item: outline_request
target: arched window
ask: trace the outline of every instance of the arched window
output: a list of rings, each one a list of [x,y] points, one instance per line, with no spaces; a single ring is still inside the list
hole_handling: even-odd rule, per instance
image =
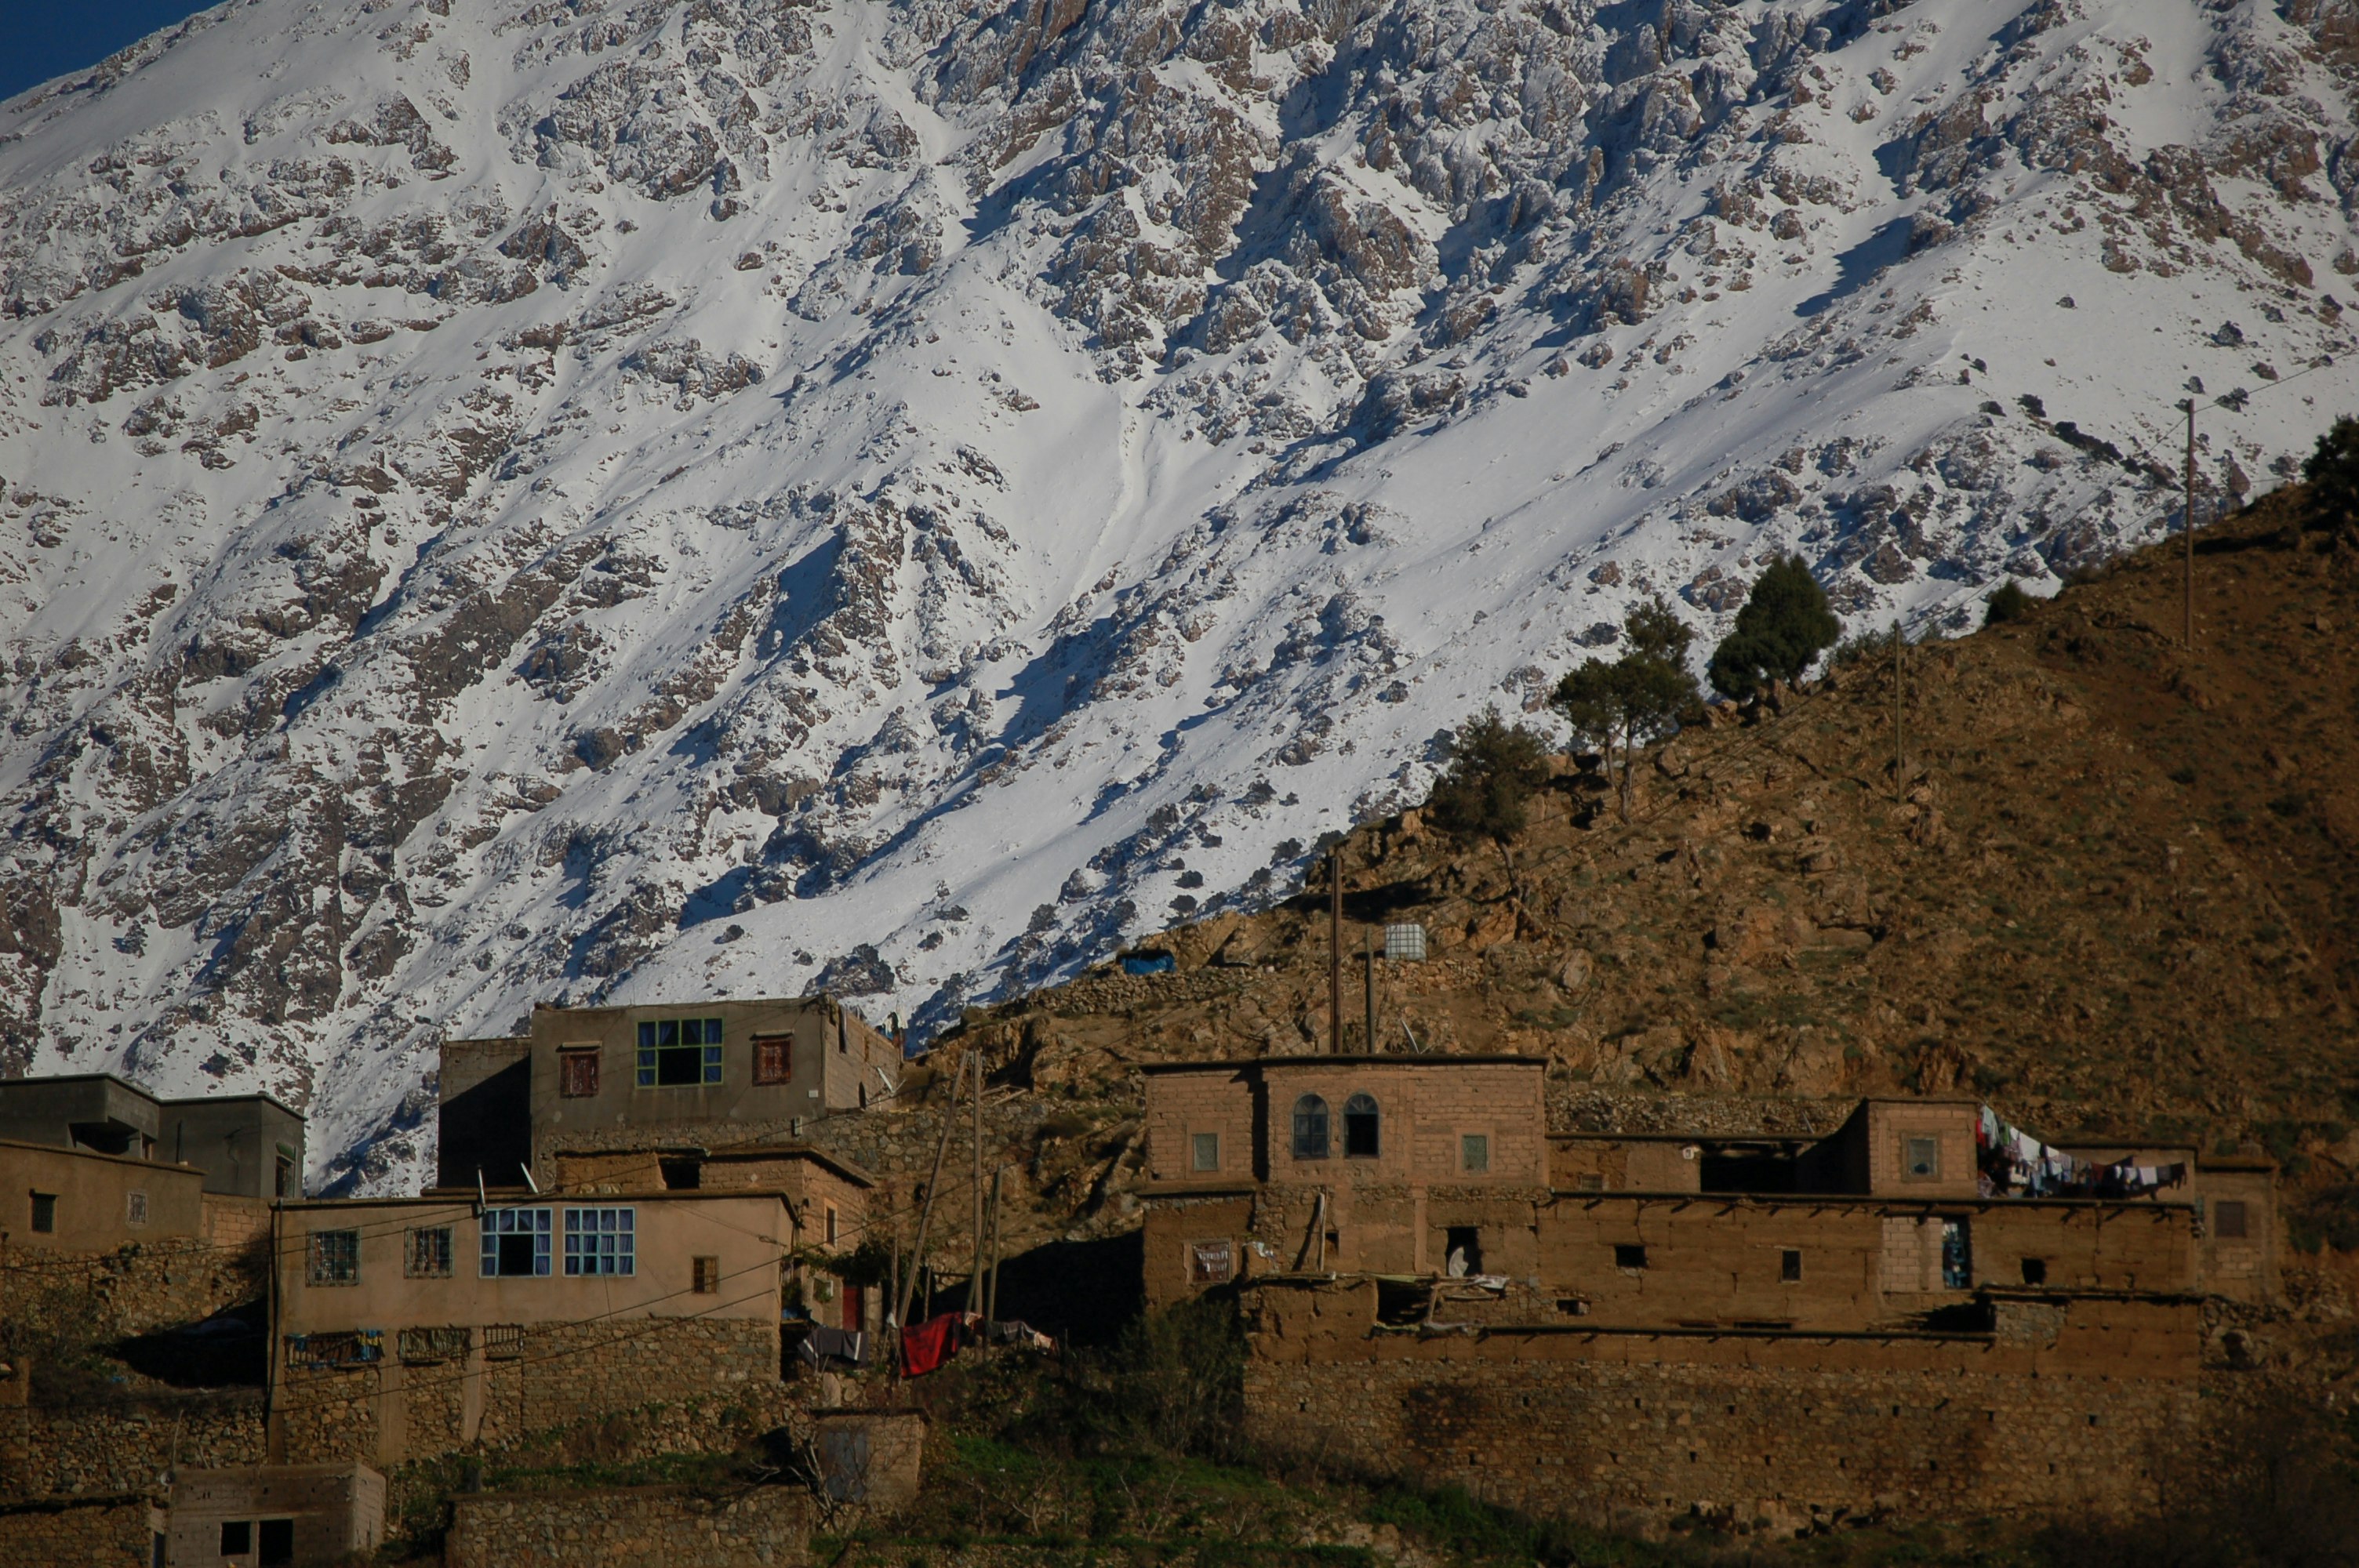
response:
[[[1293,1112],[1293,1155],[1298,1160],[1315,1160],[1328,1158],[1330,1152],[1330,1118],[1328,1104],[1318,1095],[1305,1094],[1296,1101]]]
[[[1376,1101],[1369,1095],[1359,1093],[1352,1096],[1343,1107],[1344,1152],[1347,1157],[1378,1157],[1380,1153],[1380,1111]]]

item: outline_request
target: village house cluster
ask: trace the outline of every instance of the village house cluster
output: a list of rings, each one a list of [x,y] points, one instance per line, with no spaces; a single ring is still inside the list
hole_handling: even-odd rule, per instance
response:
[[[99,1075],[0,1083],[0,1162],[14,1211],[0,1226],[7,1255],[110,1253],[132,1242],[185,1239],[263,1250],[268,1316],[266,1386],[253,1469],[179,1471],[172,1503],[151,1520],[156,1563],[265,1568],[375,1544],[387,1466],[651,1405],[718,1394],[756,1409],[784,1401],[793,1347],[818,1329],[856,1346],[877,1329],[885,1303],[829,1272],[827,1260],[859,1245],[877,1183],[866,1171],[803,1140],[806,1128],[889,1097],[904,1066],[898,1044],[829,997],[675,1007],[536,1008],[527,1036],[449,1042],[442,1052],[436,1183],[413,1197],[336,1198],[304,1195],[302,1119],[263,1095],[162,1101],[119,1077]]]
[[[1145,1065],[1142,1289],[1150,1311],[1214,1292],[1234,1297],[1247,1329],[1243,1409],[1255,1440],[1549,1514],[1650,1530],[1680,1515],[1790,1530],[1857,1517],[2147,1506],[2162,1485],[2157,1457],[2200,1429],[2207,1373],[2233,1357],[2219,1306],[2265,1307],[2278,1298],[2274,1166],[2182,1147],[2050,1147],[1970,1098],[1868,1098],[1825,1136],[1550,1131],[1541,1058],[1421,1054],[1293,1055]],[[917,1441],[886,1412],[811,1406],[795,1366],[871,1362],[892,1306],[839,1266],[890,1210],[875,1176],[809,1136],[826,1119],[871,1113],[900,1086],[901,1044],[827,997],[669,1006],[534,1010],[527,1034],[443,1046],[433,1184],[401,1198],[306,1196],[301,1118],[263,1095],[166,1100],[103,1074],[0,1084],[1,1248],[8,1260],[147,1256],[168,1295],[202,1257],[256,1257],[267,1311],[266,1388],[211,1433],[108,1429],[105,1475],[169,1473],[168,1498],[93,1493],[65,1444],[38,1437],[21,1368],[0,1368],[0,1459],[50,1465],[49,1487],[0,1482],[0,1547],[85,1505],[152,1542],[154,1563],[273,1568],[373,1546],[383,1528],[390,1466],[696,1401],[818,1425],[825,1452],[894,1457],[892,1486],[915,1487]],[[496,1563],[527,1534],[562,1525],[655,1541],[625,1498],[556,1521],[549,1500],[464,1497],[453,1502],[451,1561]],[[730,1504],[733,1530],[781,1529],[760,1499]],[[691,1509],[662,1526],[691,1542],[725,1527]]]

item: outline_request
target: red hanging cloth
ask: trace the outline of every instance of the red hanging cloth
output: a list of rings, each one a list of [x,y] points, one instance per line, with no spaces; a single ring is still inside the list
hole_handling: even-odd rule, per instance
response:
[[[921,1324],[904,1329],[901,1337],[902,1373],[910,1378],[934,1371],[957,1351],[963,1314],[955,1311],[942,1314]]]

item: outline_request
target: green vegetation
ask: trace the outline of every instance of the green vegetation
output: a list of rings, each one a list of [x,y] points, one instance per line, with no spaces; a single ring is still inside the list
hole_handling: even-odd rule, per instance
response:
[[[2359,542],[2359,419],[2344,414],[2319,438],[2312,455],[2305,461],[2303,472],[2310,488],[2309,527],[2342,535]]]
[[[1782,556],[1772,560],[1756,579],[1729,636],[1715,649],[1707,672],[1714,688],[1737,700],[1755,697],[1773,681],[1795,682],[1841,634],[1841,625],[1831,611],[1825,595],[1800,557]]]
[[[2022,589],[2013,579],[2009,579],[1992,592],[1985,602],[1985,623],[1993,625],[2018,622],[2028,618],[2036,602],[2034,597]]]
[[[1517,879],[1508,841],[1527,825],[1530,796],[1548,782],[1550,747],[1546,735],[1527,726],[1508,723],[1492,708],[1464,725],[1450,743],[1450,768],[1430,792],[1427,816],[1441,830],[1464,839],[1488,838],[1497,849],[1512,886]]]
[[[1693,634],[1663,600],[1657,597],[1634,610],[1624,622],[1629,648],[1613,663],[1593,658],[1562,677],[1551,700],[1579,737],[1609,756],[1617,739],[1623,752],[1621,810],[1625,821],[1630,815],[1631,774],[1636,746],[1668,736],[1701,704],[1700,694],[1685,663]]]

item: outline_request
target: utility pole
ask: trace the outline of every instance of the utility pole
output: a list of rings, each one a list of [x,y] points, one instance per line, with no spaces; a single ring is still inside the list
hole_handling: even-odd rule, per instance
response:
[[[1374,979],[1375,957],[1370,934],[1364,929],[1364,994],[1366,1050],[1372,1054],[1378,1053],[1376,1023],[1375,988]]]
[[[973,1314],[983,1310],[984,1222],[984,1193],[982,1175],[983,1140],[983,1061],[979,1048],[969,1051],[973,1066],[973,1217],[970,1282],[966,1310]]]
[[[1003,1217],[1002,1182],[1006,1168],[1004,1164],[994,1169],[990,1206],[989,1268],[984,1302],[984,1315],[987,1323],[998,1321],[997,1304]]]
[[[1330,852],[1331,889],[1331,971],[1330,975],[1332,1049],[1332,1054],[1342,1054],[1344,1047],[1341,997],[1340,965],[1341,953],[1340,937],[1342,901],[1341,871],[1343,844],[1339,841]]]
[[[2187,401],[2187,432],[2184,474],[2185,496],[2185,549],[2183,630],[2183,647],[2191,653],[2193,643],[2195,486],[2195,399],[2191,395]]]
[[[945,1108],[941,1130],[926,1188],[926,1195],[920,1214],[917,1239],[908,1269],[901,1280],[895,1320],[897,1328],[906,1328],[910,1303],[923,1263],[929,1238],[930,1219],[939,1190],[941,1169],[955,1122],[958,1098],[965,1076],[962,1063],[958,1077],[954,1079],[949,1104]]]
[[[1905,677],[1904,653],[1906,643],[1903,622],[1897,616],[1894,633],[1895,739],[1896,752],[1895,781],[1896,798],[1905,797]]]

